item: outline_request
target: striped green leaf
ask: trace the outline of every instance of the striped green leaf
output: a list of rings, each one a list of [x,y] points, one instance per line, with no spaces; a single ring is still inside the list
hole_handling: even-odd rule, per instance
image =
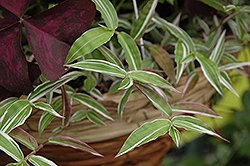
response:
[[[220,61],[222,56],[223,56],[224,50],[225,35],[226,31],[224,30],[221,35],[218,41],[217,42],[217,43],[210,56],[209,59],[214,62],[214,63],[218,65]]]
[[[87,116],[88,119],[92,122],[96,124],[102,125],[106,126],[106,125],[103,121],[98,114],[92,111],[88,111]]]
[[[104,56],[106,60],[119,66],[122,68],[124,68],[123,64],[122,63],[118,57],[109,49],[105,46],[103,45],[97,48],[97,50]]]
[[[221,71],[220,74],[220,82],[228,89],[238,97],[240,97],[238,93],[236,91],[232,86],[232,83],[230,78],[226,72],[225,71]]]
[[[199,62],[201,66],[201,68],[204,74],[207,79],[211,84],[217,91],[218,93],[222,95],[223,93],[221,85],[219,78],[220,73],[219,70],[218,66],[212,61],[206,58],[202,55],[198,53],[196,53],[196,58]]]
[[[134,80],[139,81],[145,83],[152,84],[150,85],[158,86],[164,88],[170,89],[170,90],[175,92],[180,93],[178,90],[173,87],[170,83],[160,76],[152,72],[140,70],[136,70],[138,71],[132,71],[128,72],[128,76],[129,76]]]
[[[108,93],[114,93],[118,91],[118,87],[119,88],[122,81],[122,80],[119,79],[118,81],[118,79],[114,81],[109,88]]]
[[[189,131],[195,131],[201,133],[203,133],[215,136],[225,140],[225,139],[221,137],[221,136],[214,132],[214,130],[209,126],[205,123],[199,119],[194,117],[189,116],[185,116],[183,115],[181,116],[176,116],[172,119],[172,123],[175,127],[182,128]]]
[[[129,98],[130,94],[134,91],[135,87],[133,86],[132,86],[126,90],[125,91],[122,96],[118,105],[118,113],[121,120],[123,112],[123,111],[126,104]]]
[[[62,119],[62,126],[66,127],[67,126],[69,125],[71,116],[72,114],[72,100],[71,96],[67,96],[69,95],[67,94],[65,89],[63,85],[61,88],[62,94],[62,113],[63,117],[66,117]]]
[[[30,166],[27,162],[23,160],[23,161],[16,163],[10,163],[5,166]]]
[[[153,19],[155,22],[165,29],[165,28],[174,36],[178,39],[182,41],[187,46],[189,50],[188,52],[189,52],[193,53],[195,50],[195,45],[193,41],[189,35],[184,30],[177,26],[159,17],[155,17],[155,19]]]
[[[197,83],[199,79],[199,75],[198,73],[194,71],[195,72],[191,72],[188,77],[185,83],[185,85],[183,91],[183,96],[187,93],[194,88]]]
[[[35,138],[24,130],[18,127],[11,131],[9,135],[17,141],[21,143],[23,145],[32,150],[34,150],[38,148],[38,144]]]
[[[180,133],[178,129],[177,129],[173,126],[171,126],[169,132],[169,134],[176,145],[178,148],[180,145]]]
[[[100,12],[103,19],[104,19],[105,23],[109,29],[116,29],[118,26],[118,17],[115,9],[111,2],[108,0],[92,0],[95,4],[96,5],[96,9]]]
[[[49,140],[49,143],[51,143],[59,145],[73,148],[79,150],[87,152],[97,156],[103,156],[97,152],[91,147],[87,144],[81,141],[80,140],[65,136],[58,135],[53,137],[52,136]]]
[[[245,66],[249,66],[250,64],[250,62],[240,62],[236,63],[230,63],[219,67],[219,68],[221,71],[230,70]]]
[[[47,81],[41,84],[35,88],[33,92],[29,94],[27,98],[30,102],[34,102],[38,100],[38,99],[42,97],[46,94],[54,90],[70,81],[78,77],[83,75],[83,73],[78,71],[74,71],[66,74],[59,78],[57,81],[53,82]]]
[[[37,166],[57,166],[55,163],[50,160],[47,159],[42,156],[36,155],[31,155],[28,160],[29,161],[34,165]]]
[[[11,157],[16,161],[18,162],[22,160],[24,157],[24,156],[18,144],[7,134],[0,130],[0,150],[4,151],[5,153]]]
[[[104,107],[98,102],[91,97],[85,94],[79,93],[77,93],[73,95],[73,99],[81,104],[82,104],[94,110],[98,113],[102,115],[103,116],[108,119],[113,120],[112,118]]]
[[[40,102],[33,104],[34,107],[49,113],[55,116],[61,118],[65,118],[59,114],[54,110],[52,106],[46,103]]]
[[[239,23],[238,25],[235,21],[234,21],[231,19],[227,22],[234,35],[239,39],[241,39],[243,34],[242,33],[240,29]]]
[[[118,41],[121,45],[125,52],[126,60],[129,66],[130,70],[140,70],[141,68],[141,58],[139,50],[136,44],[132,38],[131,36],[124,32],[122,32],[117,35],[118,39]]]
[[[230,63],[237,63],[240,62],[236,59],[238,58],[235,58],[232,54],[224,52],[223,56],[221,57],[223,58],[229,62]]]
[[[122,81],[118,90],[122,89],[126,89],[130,88],[133,84],[133,79],[132,78],[128,76],[129,77],[125,77]]]
[[[170,79],[172,81],[175,83],[175,78],[174,63],[172,59],[170,57],[169,53],[161,47],[160,47],[156,45],[152,45],[149,49],[151,54],[154,58],[158,65],[163,69],[165,73]]]
[[[28,100],[19,100],[15,102],[9,107],[8,108],[3,116],[3,119],[0,125],[0,130],[8,134],[10,131],[19,126],[23,124],[25,121],[30,115],[32,111],[32,108]]]
[[[66,66],[70,67],[77,68],[79,69],[82,69],[90,71],[99,72],[104,74],[108,74],[114,76],[122,78],[126,76],[126,71],[119,66],[110,62],[103,60],[98,60],[91,59],[82,61],[69,65]]]
[[[169,131],[171,124],[171,123],[169,120],[165,119],[159,119],[154,121],[145,123],[141,126],[132,132],[125,142],[124,144],[116,156],[117,157],[118,157],[134,149],[134,148],[139,146],[150,141],[154,140],[160,136],[161,136],[165,134]]]
[[[77,122],[82,120],[86,117],[88,112],[90,111],[87,110],[78,110],[78,111],[74,113],[71,117],[70,122]]]
[[[202,19],[198,17],[197,18],[198,23],[205,33],[205,34],[209,34],[210,33],[210,29],[207,23]]]
[[[210,35],[209,34],[207,41],[206,39],[206,44],[210,49],[214,48],[214,47],[217,43],[217,42],[219,39],[221,33],[221,29],[218,29],[218,30],[211,32]]]
[[[183,113],[194,114],[206,116],[218,118],[222,118],[220,116],[211,109],[205,105],[201,104],[202,103],[192,102],[177,102],[179,103],[175,103],[171,105],[172,111],[175,112]]]
[[[99,100],[103,100],[103,97],[101,92],[99,92],[101,91],[96,88],[93,88],[92,91],[89,92],[90,95],[98,99]]]
[[[172,115],[172,111],[171,107],[165,98],[158,93],[158,92],[154,90],[156,89],[152,89],[154,88],[149,86],[136,85],[136,88],[142,92],[152,103],[157,109],[169,117],[170,116]]]
[[[221,0],[200,0],[203,2],[212,7],[216,9],[224,12],[224,6],[228,5],[227,4]]]
[[[15,97],[11,97],[6,99],[5,99],[0,102],[0,117],[4,114],[8,107],[13,103],[19,99]]]
[[[143,35],[148,26],[149,25],[152,18],[154,14],[156,6],[157,6],[158,0],[149,0],[147,4],[144,7],[141,12],[139,17],[133,26],[131,32],[131,36],[136,40],[140,39]]]
[[[65,64],[68,64],[81,57],[92,52],[95,49],[104,44],[108,41],[110,40],[114,33],[114,30],[110,30],[104,27],[98,27],[89,30],[83,33],[73,44],[68,54],[66,59]]]

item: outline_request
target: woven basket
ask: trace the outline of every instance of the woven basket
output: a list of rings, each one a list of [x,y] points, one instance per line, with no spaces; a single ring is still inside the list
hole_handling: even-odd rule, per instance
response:
[[[115,121],[103,119],[106,124],[106,126],[97,125],[85,120],[76,123],[72,123],[68,128],[61,133],[61,135],[70,136],[81,140],[87,143],[99,152],[105,156],[103,157],[97,157],[85,152],[64,147],[52,145],[47,145],[43,148],[38,153],[52,160],[61,166],[107,166],[105,165],[114,166],[124,166],[128,165],[145,166],[154,166],[161,165],[162,160],[167,151],[174,145],[171,139],[167,134],[132,151],[120,157],[113,159],[130,133],[143,123],[157,119],[163,118],[160,111],[156,110],[144,96],[137,92],[132,93],[126,106],[123,116],[123,120],[119,120],[117,113],[113,108],[117,108],[117,104],[122,96],[122,91],[115,94],[104,94],[105,104],[108,110]],[[207,102],[215,92],[211,85],[208,83],[203,74],[200,74],[199,80],[196,86],[182,98],[180,94],[174,93],[173,98],[169,99],[170,103],[185,101],[191,101],[203,103]],[[61,121],[57,118],[48,126],[41,136],[38,135],[37,126],[42,111],[39,111],[28,119],[23,128],[34,136],[40,144],[42,142],[52,135],[51,131],[56,127],[60,125]],[[183,76],[177,87],[178,90],[183,91],[185,82],[187,77]],[[73,112],[83,109],[83,105],[77,103],[73,103]],[[28,150],[22,149],[26,152]]]

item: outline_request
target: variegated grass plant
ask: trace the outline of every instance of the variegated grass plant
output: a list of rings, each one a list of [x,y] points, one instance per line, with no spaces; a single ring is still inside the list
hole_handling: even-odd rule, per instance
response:
[[[222,118],[205,105],[193,102],[187,102],[168,104],[168,97],[169,93],[183,93],[183,95],[195,86],[199,77],[195,67],[196,60],[206,78],[219,94],[223,95],[223,86],[238,96],[233,87],[227,71],[249,65],[250,62],[239,62],[231,53],[248,46],[250,29],[249,6],[239,6],[214,0],[201,0],[223,13],[224,18],[220,19],[213,17],[213,25],[208,24],[200,18],[195,19],[197,25],[203,29],[203,40],[193,38],[184,30],[178,26],[180,14],[172,23],[158,16],[155,12],[158,0],[149,0],[139,14],[135,8],[135,18],[132,24],[126,19],[118,17],[115,8],[109,0],[93,0],[104,21],[84,33],[72,45],[65,62],[65,67],[79,70],[72,70],[53,82],[46,80],[42,75],[39,79],[43,82],[30,93],[26,99],[8,98],[0,103],[0,115],[1,119],[0,132],[0,149],[13,158],[16,163],[11,165],[28,165],[27,160],[34,165],[57,165],[50,160],[36,154],[45,144],[50,143],[71,147],[91,153],[98,156],[102,156],[88,145],[80,140],[64,136],[59,134],[69,125],[86,117],[91,121],[98,124],[105,125],[99,115],[108,119],[113,120],[104,106],[99,103],[96,99],[102,100],[102,94],[96,87],[102,77],[113,81],[110,91],[124,90],[124,93],[117,108],[120,119],[122,119],[123,110],[130,95],[135,90],[139,91],[148,98],[155,107],[162,113],[163,119],[158,119],[144,124],[132,132],[116,156],[117,157],[126,153],[139,146],[166,134],[170,135],[177,146],[179,146],[181,137],[180,129],[213,135],[225,140],[203,121],[191,115],[198,114],[218,118]],[[38,130],[40,135],[54,118],[61,118],[63,123],[54,130],[55,134],[39,146],[36,139],[20,127],[32,113],[32,108],[37,108],[44,111],[40,119]],[[88,93],[80,92],[66,84],[70,81],[80,77],[85,76],[84,84],[80,89]],[[183,92],[178,91],[175,87],[184,72],[189,75]],[[72,115],[72,101],[76,101],[88,107],[88,110],[79,110]],[[155,43],[143,39],[144,35],[149,35],[158,34],[162,39]],[[22,144],[31,149],[31,153],[25,157],[17,142]],[[227,38],[227,31],[223,29],[223,24],[228,24],[233,34]],[[168,45],[175,46],[171,56],[164,47]],[[47,102],[37,101],[46,95]],[[61,95],[52,101],[54,93]],[[173,112],[184,113],[173,117]],[[137,2],[133,1],[135,6]]]

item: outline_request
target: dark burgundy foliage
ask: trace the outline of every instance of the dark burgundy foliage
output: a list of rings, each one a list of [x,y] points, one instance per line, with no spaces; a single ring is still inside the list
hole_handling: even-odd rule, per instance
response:
[[[198,0],[185,0],[185,6],[188,12],[188,14],[190,17],[199,16],[211,16],[215,15],[218,11],[215,9]]]
[[[68,0],[50,9],[29,18],[23,18],[24,14],[29,6],[30,2],[29,0],[0,0],[0,70],[1,74],[0,79],[0,101],[5,98],[12,96],[18,96],[24,93],[29,93],[33,88],[32,83],[37,79],[41,72],[48,80],[55,81],[66,71],[63,65],[71,45],[80,35],[90,27],[95,15],[95,4],[90,0]],[[23,25],[26,31],[28,42],[38,64],[38,66],[32,63],[27,62],[25,55],[24,55],[21,43],[22,31]]]

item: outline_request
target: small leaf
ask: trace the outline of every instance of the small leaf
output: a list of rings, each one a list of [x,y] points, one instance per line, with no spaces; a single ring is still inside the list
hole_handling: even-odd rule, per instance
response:
[[[245,66],[249,66],[250,64],[250,62],[240,62],[236,63],[230,63],[219,67],[219,68],[221,71],[230,70]]]
[[[128,76],[129,77],[125,77],[122,81],[118,90],[122,89],[126,89],[130,88],[133,84],[133,79],[132,78]]]
[[[69,67],[71,67],[81,69],[97,72],[98,72],[111,75],[113,76],[120,77],[122,78],[126,76],[126,71],[117,65],[104,60],[98,60],[88,59],[90,60],[86,60],[75,63],[71,65],[66,65]]]
[[[131,32],[131,36],[136,40],[140,39],[143,35],[149,24],[154,14],[156,6],[157,6],[158,0],[149,0],[147,4],[146,4],[142,10],[140,15],[135,24],[136,25],[133,25]]]
[[[136,85],[136,88],[142,92],[152,103],[157,109],[169,117],[170,115],[171,117],[172,112],[171,107],[164,97],[163,97],[152,88],[153,87],[148,86]]]
[[[103,121],[98,114],[92,111],[88,111],[87,116],[90,121],[96,124],[102,125],[106,126],[106,125]]]
[[[113,120],[112,118],[104,107],[98,102],[91,97],[85,94],[79,93],[77,93],[73,95],[73,99],[81,104],[85,105],[90,108],[94,110],[98,113],[102,115],[103,116],[108,119]]]
[[[91,77],[86,77],[88,78],[84,80],[84,86],[86,91],[89,92],[95,87],[97,82],[96,81],[96,80]]]
[[[37,166],[57,166],[55,163],[50,160],[47,159],[42,156],[36,155],[31,155],[28,160],[29,161],[34,165]]]
[[[190,91],[190,90],[194,88],[199,79],[199,77],[198,73],[194,71],[195,72],[191,72],[188,77],[185,84],[183,92],[183,98],[184,96],[184,95]]]
[[[194,102],[177,102],[179,103],[175,103],[171,105],[172,111],[175,112],[185,113],[192,114],[196,114],[206,116],[218,118],[222,118],[220,116],[211,109],[208,107],[200,103]]]
[[[220,74],[220,82],[233,93],[238,97],[240,98],[239,94],[238,94],[234,88],[232,86],[231,80],[227,73],[225,71],[221,71]]]
[[[86,117],[88,112],[90,111],[87,110],[80,110],[76,112],[71,116],[70,122],[77,122],[82,120]]]
[[[51,114],[60,118],[64,118],[64,117],[57,113],[52,107],[52,106],[46,103],[40,102],[33,104],[34,107],[42,110]]]
[[[30,115],[32,111],[32,106],[31,108],[30,104],[28,100],[19,100],[15,102],[9,107],[8,108],[3,116],[3,119],[0,125],[0,130],[8,134],[10,131],[19,126],[23,124],[25,121]]]
[[[65,118],[66,119],[62,119],[62,126],[67,126],[69,125],[72,112],[72,107],[71,103],[72,103],[64,87],[64,86],[61,87],[62,95],[62,113]]]
[[[24,156],[18,144],[8,135],[2,131],[0,131],[0,150],[4,151],[5,153],[11,157],[16,161],[18,162],[22,160],[24,157]]]
[[[106,24],[108,28],[112,29],[116,29],[118,26],[118,17],[115,9],[111,2],[108,0],[92,0],[96,5],[96,9],[100,12],[103,19],[104,19],[105,23]]]
[[[118,113],[121,120],[123,112],[123,111],[126,104],[129,98],[130,94],[134,91],[135,87],[133,86],[132,86],[126,90],[125,91],[122,96],[118,105]]]
[[[15,97],[11,97],[9,98],[8,98],[4,100],[3,99],[0,103],[0,117],[3,115],[10,105],[14,103],[14,102],[18,100],[19,99]]]
[[[164,88],[171,89],[169,90],[179,93],[181,93],[176,89],[168,82],[163,78],[160,76],[152,72],[140,70],[136,71],[132,71],[128,72],[128,75],[134,80],[140,81],[141,82],[146,83],[157,86]]]
[[[118,41],[121,45],[122,47],[125,51],[126,60],[129,66],[130,70],[140,70],[141,68],[141,58],[139,50],[137,46],[131,36],[124,32],[122,32],[117,35],[118,39]]]
[[[121,81],[122,80],[118,80],[118,79],[114,81],[109,88],[108,94],[109,93],[113,93],[117,92],[119,87],[120,87]]]
[[[11,131],[9,135],[17,141],[19,142],[28,148],[32,150],[34,150],[38,148],[38,144],[35,138],[24,130],[18,127]]]
[[[141,143],[146,143],[150,141],[154,140],[160,136],[164,135],[165,134],[169,131],[171,124],[171,123],[169,120],[165,119],[160,119],[145,123],[144,124],[132,132],[125,142],[124,144],[117,155],[115,156],[118,157],[134,149],[134,148],[139,146],[143,144]]]
[[[109,41],[110,39],[113,35],[114,34],[114,30],[110,30],[104,27],[98,27],[89,30],[82,34],[73,44],[70,49],[66,59],[65,64],[68,64],[81,57],[92,52],[95,49]]]
[[[152,45],[149,49],[151,53],[155,60],[164,71],[167,76],[174,82],[175,82],[175,76],[174,65],[173,61],[170,57],[169,53],[161,47],[160,47],[156,45]]]
[[[176,145],[178,148],[180,145],[180,133],[178,129],[177,129],[173,126],[172,125],[169,131],[169,134]]]
[[[212,61],[206,58],[202,55],[198,53],[196,53],[196,57],[200,64],[201,64],[201,68],[204,74],[207,79],[211,84],[217,91],[218,93],[222,95],[223,93],[219,78],[220,73],[217,65]]]
[[[57,135],[57,136],[52,137],[49,139],[49,143],[57,144],[60,145],[73,148],[76,149],[90,153],[97,156],[101,156],[102,158],[102,155],[97,152],[91,147],[85,143],[81,141],[70,137]]]

